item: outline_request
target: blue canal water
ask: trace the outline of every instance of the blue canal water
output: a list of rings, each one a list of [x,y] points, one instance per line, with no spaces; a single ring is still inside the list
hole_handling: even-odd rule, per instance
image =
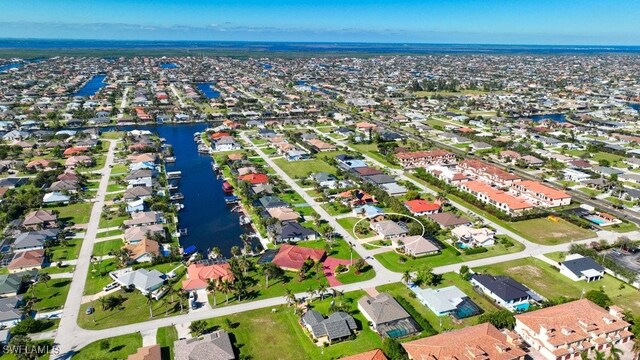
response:
[[[640,103],[628,103],[629,107],[638,111],[640,111]]]
[[[197,83],[196,85],[199,90],[209,99],[216,98],[220,97],[220,92],[216,91],[211,87],[215,84],[210,82],[208,83]]]
[[[270,64],[266,63],[264,64],[262,64],[263,69],[268,70],[272,69],[274,67]]]
[[[99,90],[108,84],[103,81],[106,79],[106,75],[94,75],[87,83],[74,94],[74,96],[78,96],[87,97],[95,95]]]
[[[21,63],[10,63],[8,64],[0,65],[0,72],[3,72],[23,66],[23,64]]]
[[[545,119],[548,119],[559,123],[563,123],[567,121],[564,114],[560,113],[555,114],[535,115],[530,116],[530,118],[534,121],[541,121]]]
[[[178,67],[178,65],[174,63],[161,63],[159,66],[164,69],[174,69]]]
[[[225,195],[222,189],[222,179],[218,179],[211,167],[212,160],[210,156],[197,154],[197,145],[193,139],[193,133],[205,131],[207,123],[173,125],[149,126],[149,130],[155,130],[159,136],[166,139],[166,143],[172,145],[176,159],[175,163],[166,165],[167,171],[182,171],[182,176],[179,183],[179,190],[185,197],[183,201],[184,209],[179,212],[179,227],[188,231],[188,235],[181,238],[181,246],[185,248],[191,245],[195,245],[199,251],[204,252],[213,247],[219,247],[225,256],[230,256],[230,248],[235,245],[243,247],[240,236],[245,230],[239,223],[239,214],[231,211],[231,206],[226,205],[224,199]]]

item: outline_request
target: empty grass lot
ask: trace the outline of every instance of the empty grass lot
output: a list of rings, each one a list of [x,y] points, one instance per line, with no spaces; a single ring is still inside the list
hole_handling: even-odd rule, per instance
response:
[[[590,230],[581,228],[562,219],[560,219],[556,222],[550,220],[546,218],[533,219],[509,223],[510,227],[516,232],[534,242],[545,245],[554,245],[569,242],[573,240],[581,240],[595,237],[596,233]]]
[[[67,246],[58,245],[51,247],[48,249],[50,256],[52,262],[66,261],[68,260],[77,259],[82,245],[82,240],[80,239],[67,240]]]
[[[308,176],[313,173],[324,172],[335,174],[337,169],[321,159],[316,159],[296,161],[289,161],[285,159],[275,159],[274,161],[278,167],[279,167],[292,178],[303,178]]]
[[[157,332],[156,337],[157,344],[161,346],[161,353],[162,359],[173,359],[174,357],[173,349],[174,343],[178,338],[178,334],[175,326],[159,327]]]
[[[111,359],[125,359],[130,355],[135,353],[139,347],[142,347],[142,336],[138,333],[134,333],[101,340],[94,342],[81,349],[71,357],[75,360]],[[101,345],[105,340],[109,345],[105,350]]]
[[[598,290],[603,289],[615,304],[625,309],[629,309],[635,313],[640,312],[640,298],[636,289],[608,275],[601,280],[588,283],[583,281],[574,282],[560,273],[557,269],[546,263],[534,258],[526,258],[483,267],[473,268],[477,272],[487,272],[493,275],[507,275],[529,287],[543,296],[553,300],[563,296],[576,299],[581,297],[583,291]],[[554,253],[551,257],[557,258]]]
[[[93,253],[94,256],[102,256],[109,255],[109,253],[121,248],[125,245],[121,239],[113,239],[115,240],[102,241],[94,244]]]
[[[34,310],[43,311],[55,310],[63,307],[65,301],[71,284],[71,279],[51,279],[45,284],[41,282],[34,284],[33,294],[36,299],[38,299],[33,306]]]
[[[51,210],[55,210],[59,212],[58,217],[61,221],[66,222],[72,222],[75,224],[84,224],[89,222],[91,211],[94,204],[89,202],[81,202],[73,204],[51,208]]]

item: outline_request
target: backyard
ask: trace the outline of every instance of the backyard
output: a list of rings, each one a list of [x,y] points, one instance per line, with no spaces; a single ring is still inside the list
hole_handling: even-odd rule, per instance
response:
[[[543,296],[553,300],[562,296],[577,299],[590,290],[597,290],[604,289],[615,305],[629,309],[636,313],[640,312],[640,298],[636,289],[608,275],[600,280],[589,283],[582,281],[575,282],[561,274],[557,269],[546,263],[534,258],[527,258],[472,269],[477,272],[487,272],[493,275],[507,275],[529,287]],[[550,255],[554,260],[559,259],[557,254]]]

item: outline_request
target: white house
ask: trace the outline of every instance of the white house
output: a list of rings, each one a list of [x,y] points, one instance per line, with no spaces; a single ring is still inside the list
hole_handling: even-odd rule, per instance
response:
[[[560,273],[575,281],[579,281],[583,280],[587,282],[595,281],[601,279],[605,273],[605,268],[589,257],[584,257],[579,254],[571,254],[566,257],[565,261],[560,264]]]

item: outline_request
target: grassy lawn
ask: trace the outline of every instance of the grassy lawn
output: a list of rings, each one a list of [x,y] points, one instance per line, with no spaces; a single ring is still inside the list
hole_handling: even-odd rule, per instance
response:
[[[103,241],[95,243],[93,250],[93,255],[98,256],[102,256],[109,255],[109,253],[113,251],[121,248],[125,243],[120,239],[115,239],[113,240]]]
[[[116,216],[110,219],[106,219],[102,217],[100,218],[99,227],[99,228],[103,228],[120,227],[123,223],[126,220],[130,219],[130,216],[126,215],[127,216]]]
[[[348,272],[336,275],[337,280],[343,284],[347,284],[365,281],[370,280],[374,278],[376,274],[371,266],[367,265],[363,269],[359,274],[356,274],[354,268],[350,267]]]
[[[406,270],[414,271],[420,268],[429,267],[434,267],[463,262],[484,258],[512,253],[516,253],[524,250],[524,245],[517,241],[512,240],[514,245],[509,247],[497,242],[493,247],[487,247],[489,251],[482,253],[469,255],[465,255],[461,250],[461,255],[456,255],[455,249],[447,244],[445,249],[443,249],[439,255],[432,255],[413,259],[403,256],[405,263],[400,262],[401,255],[394,251],[390,251],[374,255],[383,265],[390,270],[397,272],[402,272]]]
[[[96,238],[102,238],[114,236],[118,235],[122,235],[125,233],[121,230],[118,229],[114,230],[110,230],[97,233]]]
[[[126,190],[126,186],[115,183],[112,183],[107,186],[107,192],[113,192]]]
[[[392,164],[382,155],[379,152],[376,144],[350,144],[349,146],[354,149],[363,154],[370,157],[388,167],[397,169],[401,166]]]
[[[100,262],[93,263],[90,267],[90,269],[87,275],[87,279],[84,291],[84,294],[94,294],[102,291],[102,288],[113,281],[108,274],[111,271],[115,270],[117,267],[117,259],[106,259]]]
[[[554,252],[545,254],[543,255],[554,261],[561,262],[566,258],[566,252]]]
[[[360,218],[352,217],[347,217],[345,218],[337,219],[337,222],[347,231],[353,236],[357,238],[362,238],[364,239],[375,236],[375,233],[371,232],[367,235],[362,235],[356,236],[353,231],[354,229],[355,224],[360,220],[362,220]],[[368,220],[363,220],[363,223],[368,224]]]
[[[277,159],[273,161],[285,172],[292,178],[302,178],[314,173],[325,172],[335,174],[337,169],[320,159],[315,159],[299,161],[289,161],[285,159]]]
[[[173,349],[174,341],[178,340],[178,334],[175,326],[168,326],[164,327],[158,328],[156,336],[156,343],[162,347],[161,351],[162,359],[174,359]]]
[[[290,190],[278,195],[282,200],[290,204],[297,204],[306,203],[303,199],[296,191]]]
[[[329,256],[340,259],[350,259],[351,254],[350,252],[350,248],[346,241],[341,239],[336,239],[338,240],[334,240],[334,244],[335,244],[327,254]],[[319,249],[325,249],[326,240],[315,240],[313,241],[306,241],[298,242],[297,245],[304,247]],[[356,260],[360,258],[360,257],[356,251],[353,251],[353,259]]]
[[[72,222],[75,224],[84,224],[89,222],[92,206],[93,208],[93,203],[87,202],[78,203],[52,208],[50,209],[59,211],[59,219],[65,222]]]
[[[472,269],[477,272],[482,272],[486,271],[494,275],[507,275],[522,283],[547,298],[554,299],[564,296],[570,298],[580,298],[582,291],[598,290],[603,289],[615,304],[625,309],[629,309],[635,313],[640,312],[640,298],[636,289],[608,275],[600,280],[589,283],[582,281],[575,282],[561,274],[557,269],[546,263],[534,258],[526,258]]]
[[[64,305],[71,283],[71,279],[53,279],[48,281],[46,285],[43,283],[38,283],[34,285],[33,294],[38,299],[35,303],[33,308],[40,311],[51,310],[55,310],[60,308]]]
[[[129,172],[127,171],[129,170],[127,165],[125,164],[116,164],[112,167],[111,171],[111,175],[122,174]]]
[[[125,300],[119,308],[108,310],[102,310],[100,304],[96,301],[82,305],[78,318],[78,325],[87,329],[103,329],[146,321],[150,320],[149,306],[146,297],[136,290],[131,292],[118,291],[118,294],[123,296]],[[178,297],[174,296],[174,302],[171,302],[171,296],[166,296],[158,301],[153,300],[152,305],[153,315],[153,319],[163,318],[169,316],[179,315],[181,312],[180,302]],[[90,315],[85,314],[85,309],[92,305],[96,311]],[[188,301],[184,299],[182,308],[185,314],[188,310]]]
[[[610,230],[616,232],[623,233],[632,231],[637,230],[637,226],[633,223],[629,222],[624,222],[620,224],[616,224],[609,226],[606,227],[606,230]]]
[[[336,203],[331,202],[327,203],[321,204],[321,207],[325,210],[326,210],[329,215],[334,216],[351,212],[350,208],[346,206],[337,205]]]
[[[226,329],[233,334],[235,339],[235,347],[240,349],[241,357],[266,360],[273,359],[291,360],[300,359],[335,359],[381,347],[380,337],[366,326],[367,322],[363,315],[357,311],[357,300],[364,295],[364,290],[346,293],[342,299],[327,298],[322,301],[316,300],[310,305],[324,315],[328,315],[330,302],[335,300],[336,304],[343,304],[348,312],[353,315],[359,328],[357,337],[353,340],[336,343],[327,347],[320,347],[315,344],[298,323],[298,316],[294,314],[292,308],[284,306],[273,307],[275,313],[269,308],[256,310],[235,314],[229,318],[232,322],[232,329]],[[212,329],[224,327],[224,317],[207,320]]]
[[[139,347],[142,347],[142,336],[138,333],[134,333],[101,340],[94,342],[79,350],[72,358],[78,360],[109,359],[125,359],[130,355],[135,353]],[[106,339],[109,345],[108,349],[103,349],[101,343]]]
[[[67,246],[57,245],[49,248],[48,250],[50,254],[52,262],[64,261],[68,260],[77,259],[82,245],[82,239],[74,239],[72,240],[68,240]]]
[[[577,189],[581,192],[591,197],[594,197],[598,195],[602,194],[602,191],[595,189],[594,189],[587,187],[584,187]]]
[[[45,268],[41,268],[39,272],[51,274],[63,273],[67,273],[72,272],[75,270],[75,266],[71,266],[67,265],[62,267],[54,266],[50,266]]]
[[[569,242],[573,240],[579,240],[588,239],[596,236],[595,232],[590,230],[581,228],[562,219],[558,219],[558,221],[554,222],[546,218],[540,218],[508,223],[514,231],[521,235],[526,234],[526,238],[534,242],[545,245],[554,245]]]

